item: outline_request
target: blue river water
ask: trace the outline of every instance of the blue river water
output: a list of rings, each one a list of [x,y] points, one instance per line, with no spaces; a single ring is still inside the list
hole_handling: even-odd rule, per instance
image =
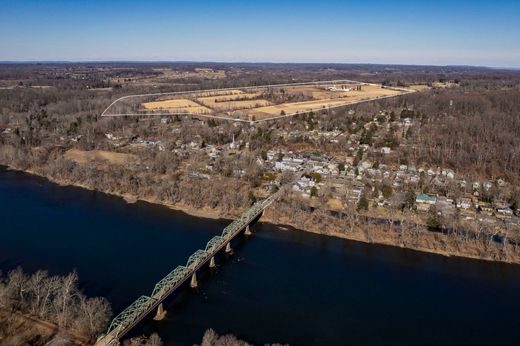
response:
[[[307,233],[259,222],[252,237],[240,237],[233,243],[234,255],[220,255],[216,271],[202,270],[197,289],[183,288],[166,302],[167,318],[161,322],[148,318],[133,331],[132,335],[158,333],[166,345],[190,345],[200,342],[205,329],[212,328],[219,333],[231,333],[254,344],[283,343],[300,345],[520,345],[520,266],[432,255],[399,248],[365,244]],[[144,202],[129,204],[120,198],[78,188],[58,186],[40,178],[0,167],[0,268],[4,272],[19,265],[27,271],[46,269],[53,274],[63,274],[77,269],[82,290],[89,295],[107,296],[116,314],[140,295],[149,295],[155,283],[176,266],[184,264],[189,255],[222,230],[229,221],[199,218]]]

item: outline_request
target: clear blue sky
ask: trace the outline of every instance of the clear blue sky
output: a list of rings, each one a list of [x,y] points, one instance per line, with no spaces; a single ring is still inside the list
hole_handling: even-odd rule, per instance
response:
[[[480,65],[503,67],[520,67],[520,0],[508,1],[443,1],[387,1],[318,1],[273,1],[269,0],[257,1],[176,1],[48,0],[44,1],[0,0],[0,61],[13,61],[63,60],[74,61],[123,60],[171,61],[182,60],[205,61],[390,63],[443,65],[452,64]]]

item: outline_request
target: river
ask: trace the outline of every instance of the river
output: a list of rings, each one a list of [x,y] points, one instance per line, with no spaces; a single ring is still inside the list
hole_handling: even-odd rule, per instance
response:
[[[440,256],[398,248],[360,243],[259,223],[250,238],[241,237],[233,242],[234,256],[221,255],[215,272],[205,270],[199,278],[199,287],[193,290],[186,287],[167,302],[168,316],[163,322],[148,319],[133,331],[133,335],[159,333],[166,345],[190,345],[200,341],[205,330],[212,327],[219,333],[232,333],[254,344],[278,342],[301,345],[519,345],[517,329],[520,324],[520,266]],[[116,314],[139,296],[150,294],[155,283],[176,266],[184,264],[191,253],[200,248],[215,234],[219,234],[228,221],[199,218],[144,202],[129,204],[117,197],[73,187],[62,187],[40,178],[0,167],[0,270],[5,272],[19,265],[27,271],[46,269],[53,274],[65,274],[76,269],[85,294],[107,296]]]

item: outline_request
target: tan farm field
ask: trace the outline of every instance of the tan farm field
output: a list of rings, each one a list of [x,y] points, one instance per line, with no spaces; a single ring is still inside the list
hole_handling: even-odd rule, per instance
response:
[[[382,88],[371,85],[364,85],[361,91],[337,92],[325,92],[321,95],[330,97],[316,100],[288,103],[284,103],[265,107],[261,107],[250,110],[250,114],[254,115],[256,119],[262,119],[281,115],[282,113],[287,115],[291,114],[308,112],[357,103],[363,101],[399,94],[402,92],[395,90]],[[341,97],[337,96],[338,93],[342,93]],[[335,95],[330,95],[331,93]]]
[[[145,109],[150,110],[165,110],[172,113],[186,113],[203,114],[207,114],[211,113],[211,109],[209,109],[203,106],[198,104],[191,100],[182,98],[184,99],[174,99],[158,101],[148,102],[142,104]]]
[[[215,96],[201,97],[197,99],[199,102],[212,109],[218,111],[232,111],[242,109],[247,109],[268,106],[272,104],[269,101],[262,99],[257,98],[262,94],[259,91],[254,93],[245,93],[230,95],[223,95]]]

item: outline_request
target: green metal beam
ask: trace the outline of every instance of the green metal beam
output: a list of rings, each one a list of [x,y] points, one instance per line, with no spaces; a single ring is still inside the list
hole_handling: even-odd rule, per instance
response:
[[[209,253],[213,248],[218,246],[222,244],[224,240],[223,239],[222,237],[217,235],[218,236],[215,236],[208,241],[206,245],[205,251]]]
[[[191,269],[199,264],[201,260],[205,259],[207,256],[207,252],[199,249],[189,257],[189,258],[186,265],[187,268]]]
[[[123,311],[113,319],[108,329],[107,335],[113,331],[115,331],[118,336],[120,331],[132,323],[144,313],[156,300],[152,298],[147,296],[141,296]]]
[[[168,274],[155,285],[152,293],[152,297],[156,297],[156,295],[160,295],[164,291],[166,291],[172,287],[174,287],[179,281],[183,279],[187,268],[183,266],[178,266]]]

